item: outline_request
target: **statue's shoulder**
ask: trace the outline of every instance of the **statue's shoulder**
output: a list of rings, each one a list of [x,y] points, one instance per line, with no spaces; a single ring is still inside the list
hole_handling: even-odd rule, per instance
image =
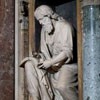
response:
[[[60,21],[57,22],[57,23],[60,28],[61,26],[63,30],[63,28],[73,27],[71,25],[68,21],[64,20]]]
[[[61,31],[62,31],[62,35],[64,33],[65,36],[65,32],[69,32],[73,34],[74,34],[74,30],[72,24],[65,20],[63,21],[58,21],[58,23],[56,24],[58,24],[56,28]]]

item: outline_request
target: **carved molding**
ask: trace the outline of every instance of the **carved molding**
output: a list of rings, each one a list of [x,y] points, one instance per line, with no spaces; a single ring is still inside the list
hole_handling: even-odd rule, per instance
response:
[[[100,0],[81,0],[82,4],[82,7],[89,5],[100,5]]]

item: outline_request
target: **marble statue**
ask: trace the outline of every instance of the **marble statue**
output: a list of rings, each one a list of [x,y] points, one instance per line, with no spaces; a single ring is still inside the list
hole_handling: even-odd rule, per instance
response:
[[[61,17],[52,10],[49,6],[45,5],[41,5],[35,10],[34,15],[35,17],[39,22],[42,26],[41,35],[40,51],[39,53],[35,53],[34,52],[33,57],[28,57],[24,58],[20,65],[21,66],[25,68],[25,72],[27,84],[27,88],[30,94],[33,98],[35,100],[78,100],[78,95],[77,88],[76,88],[78,84],[76,80],[77,80],[77,64],[73,63],[73,29],[71,25]]]

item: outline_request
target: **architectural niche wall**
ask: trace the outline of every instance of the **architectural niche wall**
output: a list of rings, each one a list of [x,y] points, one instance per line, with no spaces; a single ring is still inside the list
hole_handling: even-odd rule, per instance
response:
[[[14,0],[0,0],[0,100],[14,100]]]

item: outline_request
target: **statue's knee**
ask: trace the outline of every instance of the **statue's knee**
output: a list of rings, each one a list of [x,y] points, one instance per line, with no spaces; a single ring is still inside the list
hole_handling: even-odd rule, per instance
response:
[[[27,61],[26,63],[25,61],[25,70],[29,71],[32,70],[32,62],[31,61]]]
[[[37,71],[33,63],[34,62],[28,61],[25,63],[25,71],[26,77],[29,77],[27,78],[31,77],[30,78],[36,76],[34,77],[37,77],[37,72],[35,71]]]
[[[31,65],[31,61],[26,61],[25,64],[25,66],[27,66]]]

